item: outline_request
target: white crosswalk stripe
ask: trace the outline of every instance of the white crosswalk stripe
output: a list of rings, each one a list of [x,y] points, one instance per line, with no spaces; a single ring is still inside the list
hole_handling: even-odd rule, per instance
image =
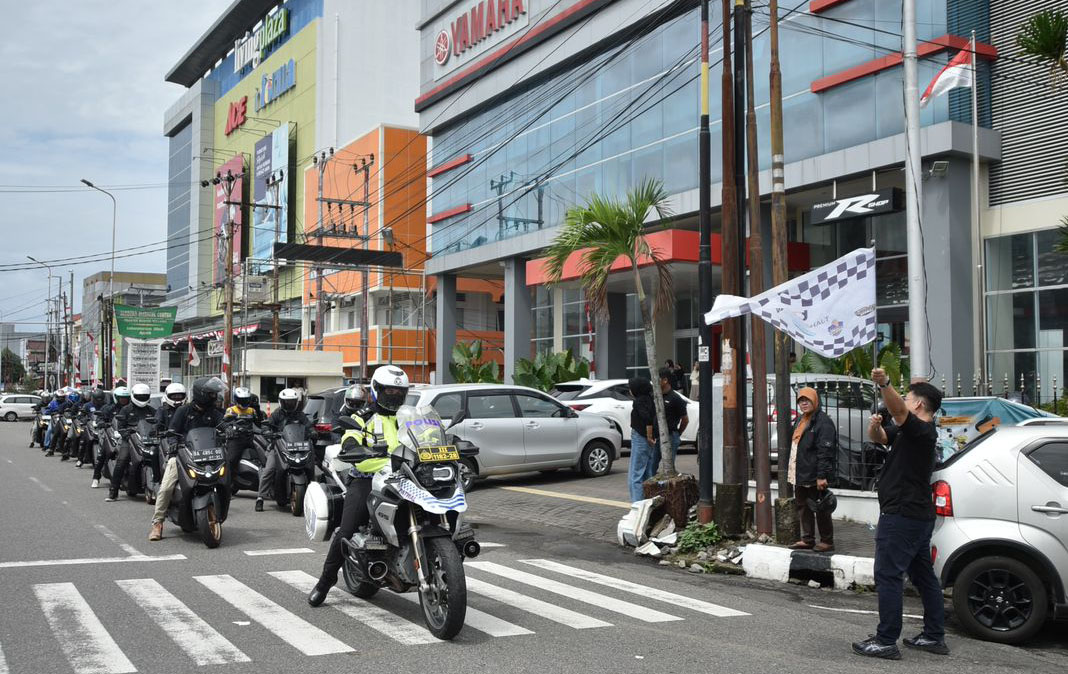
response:
[[[335,588],[328,597],[329,604],[346,615],[405,645],[427,644],[440,642],[426,628],[415,624],[386,610],[347,594],[342,590]],[[310,592],[316,583],[316,578],[302,571],[281,571],[268,574],[305,593]]]
[[[582,629],[612,626],[610,623],[552,604],[522,594],[514,591],[487,583],[474,578],[468,577],[466,581],[468,590],[553,621],[577,629]]]
[[[226,664],[251,661],[248,657],[154,579],[128,579],[115,582],[146,611],[149,616],[198,666]]]
[[[44,613],[46,619],[64,654],[77,674],[129,674],[137,671],[114,640],[73,583],[34,584],[33,590]]]
[[[531,630],[519,626],[474,608],[468,605],[465,618],[465,628],[469,627],[493,637],[502,637],[534,634]],[[419,597],[417,593],[406,593],[398,596],[412,603],[419,604]]]
[[[636,604],[619,600],[587,590],[491,562],[467,562],[467,566],[482,571],[491,573],[550,592],[646,622],[662,622],[683,620],[682,618],[664,613]]]
[[[746,616],[750,614],[682,595],[671,593],[617,578],[588,571],[549,560],[536,559],[532,560],[520,560],[525,564],[560,573],[576,579],[594,583],[696,611],[718,617],[729,617]]]
[[[0,674],[9,674],[7,663],[5,659],[3,649],[1,644],[0,647]]]
[[[199,582],[250,618],[306,655],[322,655],[336,653],[350,652],[354,649],[275,603],[229,575],[210,575],[193,577]]]

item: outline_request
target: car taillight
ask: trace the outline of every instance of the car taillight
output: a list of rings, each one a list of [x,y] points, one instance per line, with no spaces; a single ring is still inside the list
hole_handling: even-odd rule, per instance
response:
[[[932,545],[931,548],[931,560],[933,565],[936,561],[938,552],[937,547],[937,546]]]
[[[328,423],[316,423],[314,427],[316,432],[324,433],[328,433],[332,432],[332,425]]]
[[[938,481],[932,485],[934,503],[936,515],[946,517],[953,517],[953,511],[951,489],[949,484],[944,481]]]
[[[580,404],[570,403],[569,406],[576,411],[581,411],[586,409],[591,406],[588,404]]]

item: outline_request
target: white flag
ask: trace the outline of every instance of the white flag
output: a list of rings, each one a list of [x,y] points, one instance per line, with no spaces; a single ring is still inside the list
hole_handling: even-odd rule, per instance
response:
[[[194,367],[198,367],[200,364],[200,358],[195,348],[192,338],[191,337],[189,341],[188,362],[189,366]]]
[[[712,310],[705,315],[706,324],[710,324],[751,313],[761,318],[813,351],[827,357],[837,357],[875,340],[876,334],[875,283],[875,249],[858,249],[826,265],[750,299],[727,295],[717,297]]]

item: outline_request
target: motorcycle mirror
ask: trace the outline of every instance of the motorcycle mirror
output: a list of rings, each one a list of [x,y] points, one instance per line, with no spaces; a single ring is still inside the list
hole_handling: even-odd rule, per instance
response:
[[[344,415],[337,417],[336,425],[344,429],[353,430],[359,430],[359,427],[354,419],[351,416]]]
[[[460,409],[449,421],[446,427],[451,428],[462,422],[466,418],[466,414],[464,409]]]

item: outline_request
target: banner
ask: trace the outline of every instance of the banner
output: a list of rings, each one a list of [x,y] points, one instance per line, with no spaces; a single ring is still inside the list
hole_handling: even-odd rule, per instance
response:
[[[273,259],[273,245],[275,241],[286,243],[288,239],[288,201],[290,172],[289,167],[289,123],[283,123],[280,127],[256,143],[254,153],[255,177],[253,191],[253,200],[255,205],[253,209],[251,238],[252,242],[251,256],[261,261]],[[281,171],[281,181],[273,185],[268,184],[274,174],[276,178]]]
[[[114,310],[119,334],[123,336],[142,340],[163,338],[172,335],[177,307],[140,308],[116,304]]]
[[[712,310],[704,316],[707,325],[751,313],[789,335],[807,348],[825,357],[838,357],[854,349],[872,342],[876,338],[875,273],[875,249],[858,249],[826,265],[750,299],[728,295],[718,295]]]
[[[162,339],[145,340],[126,337],[127,347],[127,385],[132,386],[139,383],[147,384],[152,391],[158,390],[161,375],[160,358]]]
[[[227,226],[233,220],[233,255],[232,276],[241,275],[241,267],[243,208],[240,204],[243,200],[244,178],[238,178],[233,183],[232,189],[228,198],[226,181],[221,181],[215,188],[215,213],[214,217],[215,233],[213,240],[213,278],[215,283],[221,283],[225,275],[226,262],[225,258],[226,252],[222,243],[225,239]],[[224,177],[229,170],[235,177],[244,174],[244,163],[243,156],[238,154],[220,166],[217,170]],[[227,204],[226,201],[239,202]]]

